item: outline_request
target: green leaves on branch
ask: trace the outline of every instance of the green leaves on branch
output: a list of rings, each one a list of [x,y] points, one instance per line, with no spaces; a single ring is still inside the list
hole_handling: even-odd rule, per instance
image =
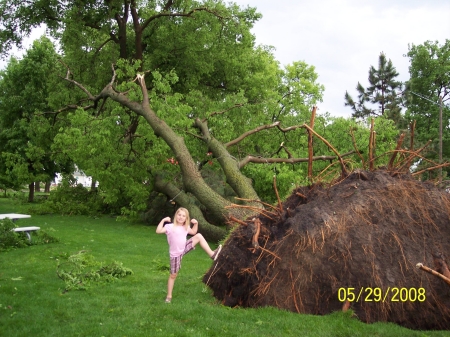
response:
[[[86,251],[82,251],[69,256],[63,261],[58,263],[57,270],[57,276],[65,282],[65,288],[64,292],[71,290],[86,290],[92,285],[116,281],[116,280],[133,274],[132,270],[123,266],[122,262],[113,262],[107,265],[100,262],[96,261],[92,255],[86,253]],[[64,257],[61,254],[60,257]]]
[[[18,248],[24,248],[33,245],[46,244],[59,242],[59,239],[55,237],[49,233],[52,229],[46,230],[40,229],[42,230],[37,231],[32,234],[32,241],[29,240],[27,236],[24,232],[16,232],[12,230],[18,226],[11,220],[9,219],[0,219],[0,252]]]
[[[18,184],[29,184],[35,181],[49,181],[53,179],[56,172],[61,172],[70,165],[66,161],[57,163],[51,157],[50,147],[57,129],[58,121],[54,118],[56,114],[48,114],[52,109],[49,102],[57,103],[58,99],[51,99],[52,93],[56,91],[53,85],[59,66],[54,46],[48,38],[43,37],[38,40],[34,41],[32,46],[25,54],[21,60],[11,59],[5,70],[0,73],[0,149],[2,154],[0,161],[0,180],[14,181]]]
[[[406,83],[407,89],[408,108],[406,112],[406,117],[409,122],[416,121],[416,138],[418,146],[425,144],[429,140],[434,141],[425,154],[427,158],[437,159],[439,151],[439,115],[442,110],[442,116],[443,160],[450,160],[450,40],[447,39],[442,45],[437,42],[427,41],[422,44],[409,46],[408,56],[410,60],[410,80]],[[443,169],[450,172],[448,168]]]

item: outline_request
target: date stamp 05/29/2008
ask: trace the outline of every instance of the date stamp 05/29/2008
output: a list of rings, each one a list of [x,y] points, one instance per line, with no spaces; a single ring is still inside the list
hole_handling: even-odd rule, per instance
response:
[[[388,287],[386,290],[378,287],[362,287],[359,289],[348,287],[346,288],[339,288],[338,293],[338,300],[342,302],[357,302],[361,301],[368,302],[405,302],[409,301],[412,302],[424,302],[426,299],[426,292],[425,288],[408,288]]]

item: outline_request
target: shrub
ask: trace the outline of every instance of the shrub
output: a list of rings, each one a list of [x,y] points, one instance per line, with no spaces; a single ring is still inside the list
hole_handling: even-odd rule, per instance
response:
[[[65,215],[94,215],[99,213],[102,211],[103,201],[97,190],[88,190],[80,184],[73,186],[69,180],[63,180],[62,184],[58,186],[56,190],[51,192],[47,200],[39,204],[33,206],[28,209],[29,212],[33,214],[51,214],[53,213]]]
[[[114,203],[106,203],[101,190],[97,189],[93,190],[86,188],[69,177],[63,179],[61,184],[55,190],[51,192],[47,199],[42,201],[28,208],[28,212],[32,214],[50,214],[73,215],[86,215],[91,216],[108,213],[111,214],[120,214],[123,207],[129,205],[130,201],[127,197],[122,195]]]

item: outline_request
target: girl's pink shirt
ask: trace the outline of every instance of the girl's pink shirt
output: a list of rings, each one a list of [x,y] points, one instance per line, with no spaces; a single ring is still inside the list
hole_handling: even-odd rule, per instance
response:
[[[169,246],[169,251],[170,257],[177,257],[183,254],[184,250],[185,250],[186,240],[188,232],[184,226],[180,226],[170,223],[165,226],[167,238]]]

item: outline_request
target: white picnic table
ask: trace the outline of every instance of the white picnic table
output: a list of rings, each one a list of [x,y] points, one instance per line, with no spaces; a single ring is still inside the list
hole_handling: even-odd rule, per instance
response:
[[[3,219],[9,218],[10,219],[13,221],[18,220],[16,219],[31,218],[31,215],[24,214],[10,213],[8,214],[0,214],[0,220]]]
[[[10,219],[14,222],[19,219],[30,218],[31,218],[31,215],[23,214],[11,213],[7,213],[9,214],[0,214],[0,220],[3,219]],[[28,226],[30,227],[19,227],[13,228],[13,231],[18,232],[24,232],[27,236],[30,241],[31,241],[31,236],[30,232],[40,230],[40,227],[32,226]]]

